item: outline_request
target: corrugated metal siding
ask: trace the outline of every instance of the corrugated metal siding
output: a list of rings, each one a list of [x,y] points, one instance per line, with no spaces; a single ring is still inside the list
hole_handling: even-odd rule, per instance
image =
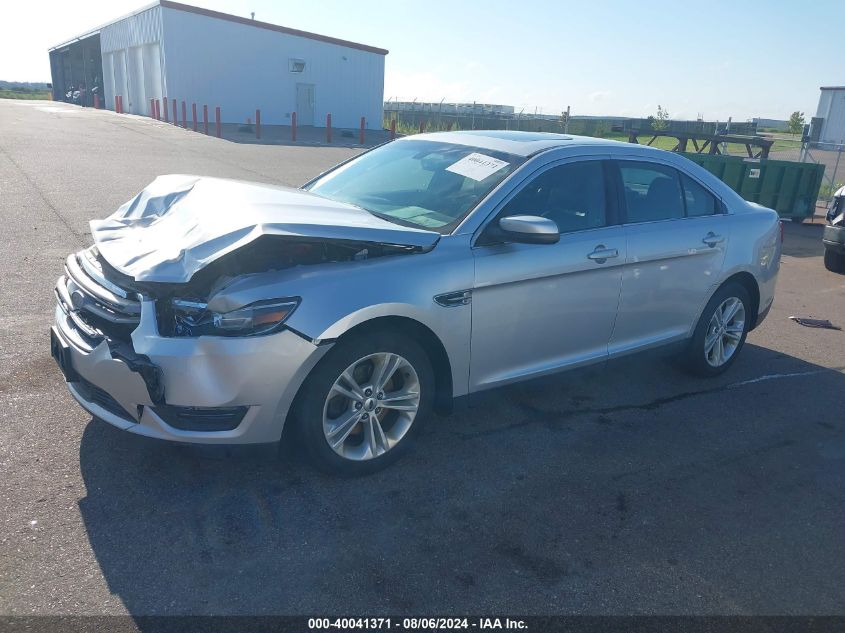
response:
[[[163,28],[160,6],[154,6],[101,28],[100,34],[103,63],[103,78],[106,107],[113,109],[115,95],[122,95],[125,111],[137,114],[148,114],[150,110],[149,99],[161,98],[165,91],[163,84],[163,74],[164,57],[161,45]]]
[[[828,143],[841,144],[845,143],[845,90],[823,90],[821,94],[817,112],[817,116],[822,117],[825,119],[819,141],[823,143]]]
[[[290,112],[296,110],[296,83],[315,84],[316,101],[314,116],[315,126],[325,126],[326,114],[331,112],[334,127],[357,128],[363,115],[370,129],[381,129],[384,85],[384,55],[164,7],[162,17],[167,96],[188,103],[207,104],[212,112],[215,106],[221,106],[223,121],[242,122],[254,116],[256,107],[261,109],[262,121],[268,124],[290,124]],[[290,58],[304,59],[307,64],[303,73],[289,73]]]
[[[101,28],[101,49],[103,53],[161,41],[162,37],[162,29],[161,6],[155,6]]]

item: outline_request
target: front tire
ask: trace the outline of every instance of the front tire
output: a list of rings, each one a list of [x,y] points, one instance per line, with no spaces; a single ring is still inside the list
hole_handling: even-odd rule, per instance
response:
[[[425,352],[415,341],[396,332],[387,331],[364,334],[340,341],[314,369],[298,395],[294,411],[300,441],[312,464],[324,472],[349,476],[368,474],[382,469],[406,453],[425,420],[430,417],[433,406],[435,382],[430,360]]]
[[[830,249],[826,249],[824,255],[824,262],[825,268],[829,271],[837,273],[845,273],[845,253],[839,253]]]
[[[748,291],[739,283],[728,283],[717,290],[703,311],[685,355],[685,367],[693,374],[706,377],[716,376],[727,370],[735,361],[745,342],[752,318],[750,297]]]

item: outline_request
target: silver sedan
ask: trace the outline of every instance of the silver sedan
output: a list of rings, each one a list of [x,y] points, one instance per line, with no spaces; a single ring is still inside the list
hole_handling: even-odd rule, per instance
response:
[[[340,473],[359,474],[382,468],[406,451],[432,411],[448,411],[454,397],[660,346],[678,344],[688,370],[705,377],[722,373],[735,361],[750,330],[760,324],[772,304],[783,239],[776,212],[745,201],[711,174],[679,155],[642,146],[560,135],[489,131],[419,135],[392,142],[351,159],[297,189],[193,176],[162,176],[106,219],[90,222],[95,246],[70,256],[56,288],[57,304],[50,344],[73,396],[92,415],[133,433],[179,442],[257,444],[278,442],[287,424],[317,467]]]

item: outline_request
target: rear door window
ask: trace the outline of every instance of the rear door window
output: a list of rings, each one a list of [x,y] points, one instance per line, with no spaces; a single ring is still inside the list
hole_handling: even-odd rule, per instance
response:
[[[665,166],[646,162],[620,161],[619,166],[627,210],[627,222],[635,223],[685,218],[684,200],[679,175],[676,169]]]

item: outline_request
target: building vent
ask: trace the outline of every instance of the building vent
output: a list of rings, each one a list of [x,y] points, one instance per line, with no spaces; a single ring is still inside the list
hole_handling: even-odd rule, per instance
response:
[[[297,58],[289,58],[289,72],[294,73],[302,73],[304,70],[306,65],[305,60]]]

